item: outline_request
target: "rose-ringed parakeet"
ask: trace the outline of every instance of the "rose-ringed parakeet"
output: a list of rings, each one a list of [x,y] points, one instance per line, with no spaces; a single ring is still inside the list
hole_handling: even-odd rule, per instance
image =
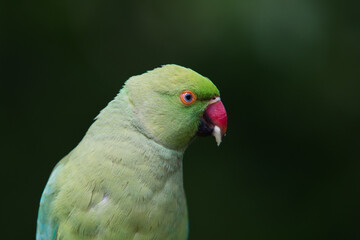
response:
[[[79,144],[57,164],[48,181],[41,198],[38,216],[36,240],[61,239],[67,240],[76,239],[88,240],[157,239],[186,239],[188,234],[188,220],[185,194],[183,186],[182,160],[184,151],[193,138],[197,135],[203,136],[214,135],[218,144],[226,132],[227,120],[225,109],[220,99],[218,89],[210,80],[187,68],[175,65],[166,65],[141,75],[132,77],[127,81],[119,93],[99,114]]]

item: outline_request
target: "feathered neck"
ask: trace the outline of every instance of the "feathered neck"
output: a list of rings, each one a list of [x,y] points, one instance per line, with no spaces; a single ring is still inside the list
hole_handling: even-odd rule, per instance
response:
[[[131,148],[134,147],[138,150],[137,154],[145,155],[148,163],[171,172],[179,170],[182,168],[182,160],[184,151],[179,151],[165,147],[157,142],[147,134],[137,120],[133,110],[132,105],[128,98],[126,88],[125,86],[120,92],[100,113],[95,119],[95,121],[87,132],[82,142],[85,142],[96,145],[102,145],[107,147],[102,149],[102,151],[108,151],[115,159],[117,154],[121,157],[121,151],[124,151],[127,146],[123,143],[129,143]],[[133,159],[130,161],[138,161]],[[142,157],[138,159],[144,159]]]

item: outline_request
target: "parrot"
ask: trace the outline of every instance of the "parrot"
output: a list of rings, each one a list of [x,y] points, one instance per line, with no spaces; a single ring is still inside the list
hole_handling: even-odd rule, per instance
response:
[[[187,239],[189,234],[188,212],[183,182],[183,154],[190,143],[198,136],[214,136],[218,146],[227,132],[227,114],[218,89],[209,79],[188,68],[173,64],[167,64],[128,79],[113,100],[98,114],[78,145],[55,166],[47,182],[40,199],[36,231],[36,240],[128,240],[159,239],[180,240]]]

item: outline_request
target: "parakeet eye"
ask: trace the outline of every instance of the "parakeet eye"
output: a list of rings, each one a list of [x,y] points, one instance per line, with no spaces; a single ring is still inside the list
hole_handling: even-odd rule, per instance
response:
[[[187,105],[189,105],[193,103],[196,99],[196,98],[193,92],[186,90],[187,91],[183,91],[180,95],[180,98],[183,103]]]

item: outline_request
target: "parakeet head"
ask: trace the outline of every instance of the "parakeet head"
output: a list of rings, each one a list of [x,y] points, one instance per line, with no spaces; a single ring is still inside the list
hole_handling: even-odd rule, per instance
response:
[[[219,146],[223,136],[225,135],[227,126],[227,117],[225,109],[220,99],[219,91],[211,81],[190,69],[175,65],[166,65],[138,76],[131,77],[125,84],[129,100],[133,107],[134,114],[136,117],[137,125],[147,137],[151,138],[160,144],[172,149],[183,150],[196,135],[203,136],[214,135]]]

